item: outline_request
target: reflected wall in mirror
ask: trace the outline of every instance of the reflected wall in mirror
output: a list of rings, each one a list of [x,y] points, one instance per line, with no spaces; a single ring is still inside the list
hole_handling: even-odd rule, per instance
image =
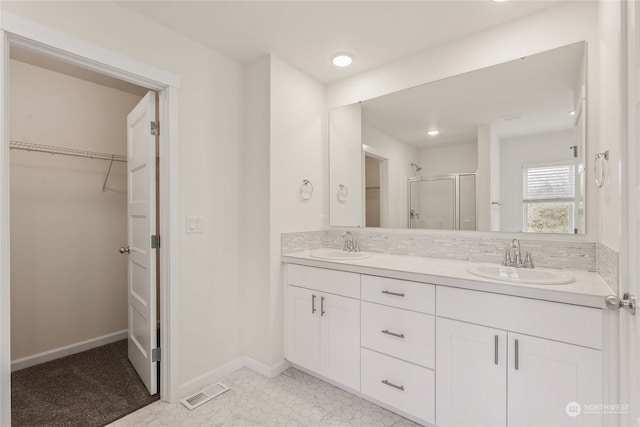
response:
[[[586,42],[581,42],[335,109],[330,112],[330,225],[378,227],[579,234],[585,233],[585,172]],[[348,197],[340,197],[340,185],[349,190]]]

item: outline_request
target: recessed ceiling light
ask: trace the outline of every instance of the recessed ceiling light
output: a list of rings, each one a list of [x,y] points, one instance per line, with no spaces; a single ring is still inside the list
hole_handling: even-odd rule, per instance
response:
[[[335,66],[340,67],[345,67],[350,66],[353,60],[353,56],[351,54],[344,52],[340,52],[342,53],[337,53],[332,56],[332,62]]]
[[[570,110],[569,113],[569,115],[574,116],[576,114],[575,110]]]
[[[504,2],[508,0],[506,0],[492,0],[495,2]]]
[[[436,129],[432,129],[432,130],[427,131],[427,134],[430,136],[435,136],[439,134],[440,132],[440,131]]]

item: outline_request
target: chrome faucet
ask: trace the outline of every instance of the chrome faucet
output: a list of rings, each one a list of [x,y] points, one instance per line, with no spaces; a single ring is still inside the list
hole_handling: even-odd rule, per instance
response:
[[[358,241],[353,239],[353,236],[351,232],[347,231],[342,233],[342,237],[346,238],[345,239],[343,250],[349,252],[360,252],[360,248],[359,243]]]
[[[523,263],[522,258],[519,239],[513,239],[510,245],[506,248],[505,253],[504,259],[502,265],[505,266],[520,268],[535,268],[530,252],[525,252],[525,259]]]

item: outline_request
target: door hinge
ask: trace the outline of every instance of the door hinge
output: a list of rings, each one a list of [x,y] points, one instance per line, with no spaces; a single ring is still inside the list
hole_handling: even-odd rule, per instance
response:
[[[152,249],[156,249],[160,248],[160,235],[152,235],[151,238],[151,247]]]
[[[160,128],[159,123],[158,121],[151,121],[150,124],[150,129],[151,135],[157,136],[160,132]]]
[[[152,349],[151,356],[151,362],[157,362],[161,360],[161,349],[159,346],[158,348]]]

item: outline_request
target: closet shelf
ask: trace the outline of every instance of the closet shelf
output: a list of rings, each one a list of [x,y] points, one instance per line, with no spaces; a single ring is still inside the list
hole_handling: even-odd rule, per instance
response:
[[[121,162],[127,162],[127,157],[123,155],[95,152],[76,149],[38,144],[11,140],[10,143],[10,149],[14,149],[37,152],[79,157],[103,160]]]

